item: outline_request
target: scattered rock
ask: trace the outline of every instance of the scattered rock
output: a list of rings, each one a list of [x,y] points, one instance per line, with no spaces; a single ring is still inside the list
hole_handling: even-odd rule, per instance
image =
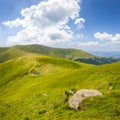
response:
[[[43,94],[39,93],[41,94],[36,94],[37,99],[38,98],[43,96],[47,96],[47,94]]]
[[[79,90],[71,97],[70,98],[68,102],[69,102],[69,107],[73,109],[78,110],[79,105],[85,98],[90,97],[98,96],[102,96],[102,93],[96,90],[92,90],[84,89],[83,90]]]
[[[41,94],[41,96],[47,96],[47,94]]]
[[[114,88],[111,86],[110,85],[109,90],[112,90]]]

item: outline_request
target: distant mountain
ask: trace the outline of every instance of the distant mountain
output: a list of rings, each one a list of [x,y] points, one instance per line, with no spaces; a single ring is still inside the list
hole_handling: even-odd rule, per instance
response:
[[[22,56],[28,55],[31,54],[37,54],[51,56],[63,58],[71,60],[73,60],[86,63],[99,65],[102,64],[110,63],[119,61],[120,59],[116,58],[111,58],[99,57],[95,55],[90,54],[84,51],[75,49],[70,49],[54,48],[41,45],[17,45],[17,46],[2,48],[0,48],[0,62],[4,62],[8,60]]]
[[[120,52],[116,52],[110,51],[112,52],[101,51],[103,52],[97,51],[90,51],[90,53],[96,55],[104,57],[113,57],[120,58]]]

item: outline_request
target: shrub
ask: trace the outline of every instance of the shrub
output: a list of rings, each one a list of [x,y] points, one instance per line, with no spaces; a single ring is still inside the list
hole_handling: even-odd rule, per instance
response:
[[[46,110],[42,110],[38,112],[38,114],[42,114],[46,113]]]
[[[72,89],[68,91],[65,91],[66,98],[67,96],[68,98],[73,95],[76,91],[76,89]]]
[[[4,117],[5,116],[5,112],[0,112],[0,117]]]
[[[24,120],[30,120],[29,117],[25,117]]]

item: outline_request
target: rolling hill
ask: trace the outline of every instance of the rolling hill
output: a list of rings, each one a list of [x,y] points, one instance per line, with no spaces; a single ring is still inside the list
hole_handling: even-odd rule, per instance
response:
[[[0,48],[0,62],[4,62],[8,60],[22,56],[28,55],[32,53],[33,54],[39,54],[57,57],[64,58],[70,60],[72,60],[86,63],[98,65],[110,63],[120,61],[120,59],[119,58],[105,57],[100,57],[93,55],[81,50],[73,49],[67,49],[57,48],[53,48],[45,46],[39,45],[20,45],[11,47],[4,48]]]
[[[29,55],[17,58],[4,62],[0,64],[0,77],[1,75],[0,82],[0,119],[3,120],[62,120],[119,120],[120,116],[120,104],[119,100],[120,96],[120,62],[99,66],[92,65],[79,62],[76,62],[60,58],[41,55],[29,54]],[[96,89],[104,93],[102,98],[97,97],[95,98],[89,98],[83,101],[82,106],[80,111],[76,111],[69,108],[68,105],[67,99],[65,95],[65,91],[83,89]]]
[[[62,58],[74,60],[80,58],[93,58],[94,56],[81,50],[71,49],[67,49],[53,48],[40,45],[17,45],[19,46],[15,46],[6,48],[0,48],[0,62],[3,62],[9,60],[13,58],[15,58],[26,55],[26,54],[30,54],[32,53],[46,55],[53,56]]]

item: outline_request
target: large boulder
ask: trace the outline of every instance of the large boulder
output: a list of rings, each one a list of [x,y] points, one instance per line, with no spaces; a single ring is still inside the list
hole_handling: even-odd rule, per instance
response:
[[[79,106],[79,105],[85,98],[90,97],[98,96],[102,96],[102,93],[96,90],[92,90],[85,89],[81,90],[78,90],[71,98],[70,96],[68,103],[69,101],[69,107],[73,109],[78,110]]]

